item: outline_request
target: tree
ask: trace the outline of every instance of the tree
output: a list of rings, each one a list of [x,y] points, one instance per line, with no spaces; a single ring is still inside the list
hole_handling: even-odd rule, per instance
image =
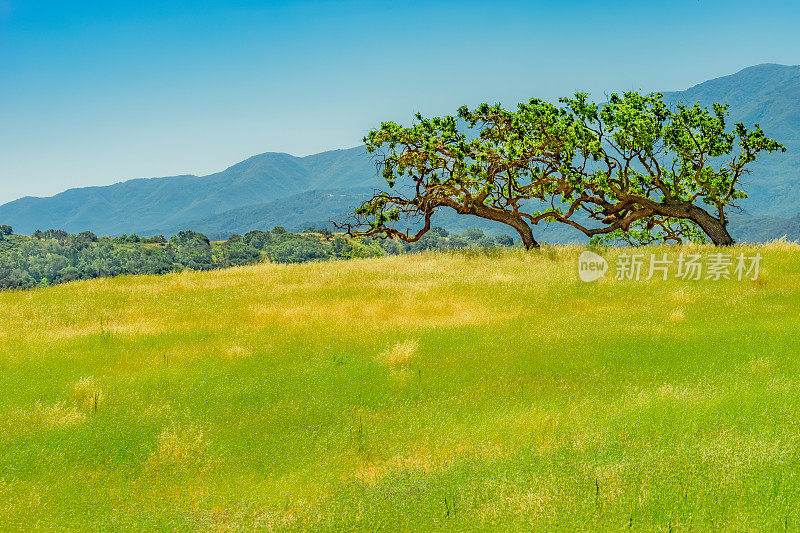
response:
[[[169,245],[174,251],[176,261],[186,267],[196,270],[208,270],[214,268],[215,264],[210,241],[204,234],[192,231],[180,231],[178,235],[171,238]]]
[[[331,250],[336,258],[350,259],[374,257],[385,255],[388,252],[382,248],[376,243],[371,241],[371,239],[366,240],[359,238],[354,239],[337,236],[332,243]]]
[[[611,96],[606,105],[593,104],[583,92],[561,100],[558,106],[534,98],[512,110],[483,104],[474,109],[463,106],[457,115],[467,126],[459,130],[455,116],[427,119],[417,113],[416,122],[408,128],[386,121],[364,138],[368,152],[376,154],[377,166],[393,193],[381,191],[358,207],[350,220],[338,225],[352,235],[395,237],[407,242],[416,242],[431,228],[431,216],[441,207],[506,224],[518,232],[526,249],[538,246],[531,228],[542,221],[567,223],[591,237],[627,235],[633,227],[645,238],[678,241],[697,236],[699,227],[717,245],[732,244],[724,209],[747,195],[739,188],[740,179],[759,153],[786,150],[781,144],[765,136],[757,124],[751,131],[738,122],[731,133],[726,128],[727,107],[715,103],[711,111],[698,105],[667,108],[662,95],[631,92]]]
[[[252,264],[258,261],[261,256],[260,252],[252,246],[246,243],[241,235],[231,235],[222,247],[224,266],[232,266]]]
[[[84,244],[89,243],[93,243],[98,241],[98,237],[90,231],[84,231],[76,235],[76,241]]]
[[[619,237],[634,243],[645,243],[657,240],[681,242],[683,238],[698,239],[700,229],[717,245],[730,245],[734,242],[727,230],[728,219],[724,210],[748,195],[740,188],[742,178],[760,153],[787,150],[782,144],[766,136],[757,123],[750,131],[740,122],[734,125],[732,131],[727,127],[728,105],[713,104],[710,110],[698,105],[677,104],[673,110],[667,107],[660,92],[644,95],[628,91],[622,95],[613,94],[605,105],[593,104],[583,92],[561,100],[583,128],[584,136],[578,139],[580,156],[563,174],[559,184],[562,202],[570,207],[566,212],[557,210],[552,219],[571,224],[589,236],[606,235],[611,238]],[[569,218],[578,208],[602,226],[595,230]]]
[[[1,239],[6,236],[12,235],[13,231],[12,227],[8,225],[0,225],[0,239]]]
[[[272,229],[272,233],[276,235],[279,235],[287,233],[287,232],[283,226],[276,226]]]
[[[501,246],[508,247],[513,246],[514,242],[512,237],[508,235],[503,234],[495,237],[494,239],[497,244]]]
[[[80,273],[78,269],[72,266],[68,266],[58,271],[56,281],[59,283],[63,283],[80,279]]]
[[[66,231],[58,229],[49,229],[43,233],[43,238],[48,239],[54,239],[62,242],[66,240],[69,236],[69,235]]]
[[[483,231],[479,229],[475,228],[468,228],[462,232],[461,236],[471,241],[477,241],[486,236]]]
[[[247,233],[243,236],[244,242],[248,244],[256,249],[260,250],[264,249],[265,245],[272,241],[272,235],[267,232],[256,230]]]
[[[178,247],[198,248],[196,247],[204,248],[210,246],[210,240],[204,234],[187,230],[185,231],[181,231],[170,239],[170,243]]]
[[[143,239],[142,242],[150,244],[165,244],[167,243],[167,239],[162,235],[155,235],[151,237],[146,239]]]
[[[269,259],[274,262],[281,263],[297,263],[321,259],[325,259],[327,255],[324,246],[318,240],[306,238],[299,236],[281,242],[270,249],[268,253]]]
[[[469,247],[470,243],[462,236],[457,234],[452,234],[449,238],[447,244],[449,249],[461,249]]]
[[[410,244],[409,251],[415,252],[444,249],[446,240],[438,234],[438,232],[430,231],[422,236],[418,239]]]

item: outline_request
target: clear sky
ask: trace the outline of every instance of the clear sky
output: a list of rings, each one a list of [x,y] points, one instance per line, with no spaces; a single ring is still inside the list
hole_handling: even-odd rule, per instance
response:
[[[459,105],[486,102],[512,104],[534,96],[552,98],[581,89],[596,93],[623,89],[676,90],[759,63],[800,64],[800,1],[734,0],[491,2],[293,2],[239,1],[0,0],[0,203],[25,195],[50,195],[70,187],[107,184],[135,177],[212,173],[258,152],[279,151],[300,155],[358,145],[364,134],[383,120],[406,121],[415,111],[431,114],[453,113]]]

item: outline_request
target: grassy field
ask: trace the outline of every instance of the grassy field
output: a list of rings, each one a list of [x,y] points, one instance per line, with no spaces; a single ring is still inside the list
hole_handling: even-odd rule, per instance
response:
[[[0,530],[33,528],[81,530],[249,530],[260,528],[307,530],[600,530],[800,529],[800,248],[778,243],[757,249],[765,258],[757,281],[618,281],[580,282],[576,275],[577,248],[419,255],[297,265],[263,265],[212,272],[94,280],[26,292],[0,292]],[[619,250],[603,251],[612,260]]]

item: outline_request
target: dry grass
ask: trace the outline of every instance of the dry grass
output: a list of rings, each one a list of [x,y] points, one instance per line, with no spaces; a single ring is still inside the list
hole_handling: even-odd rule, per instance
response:
[[[103,402],[105,394],[102,388],[100,388],[94,377],[90,376],[81,379],[74,385],[72,397],[80,408],[97,410],[99,404]]]
[[[391,366],[406,366],[409,362],[419,349],[419,342],[414,339],[410,339],[398,343],[379,354],[378,359],[381,363]]]
[[[22,434],[40,431],[45,431],[79,424],[86,419],[86,415],[74,406],[62,401],[51,405],[43,405],[37,401],[31,409],[16,409],[6,412],[0,425],[0,434],[9,437],[15,434]]]
[[[800,248],[800,243],[788,240],[785,235],[780,238],[766,243],[760,246],[759,248],[765,250],[772,251],[797,252]]]
[[[767,530],[800,528],[800,483],[790,474],[800,466],[796,417],[800,395],[797,332],[800,327],[800,246],[783,240],[761,247],[736,247],[730,253],[763,254],[763,278],[756,281],[616,281],[613,276],[585,285],[575,276],[580,247],[546,247],[537,252],[425,254],[305,265],[260,265],[220,271],[101,279],[24,292],[0,292],[0,529],[259,530],[658,530]],[[601,253],[612,262],[620,250],[602,248]],[[679,248],[644,250],[678,256]],[[695,246],[684,249],[706,254],[714,249]]]
[[[208,446],[201,429],[194,425],[184,426],[172,425],[163,430],[158,436],[156,449],[148,461],[148,466],[155,468],[166,466],[197,467],[203,464]]]
[[[675,309],[669,316],[669,321],[675,323],[683,322],[685,319],[685,315],[683,310],[681,309]]]

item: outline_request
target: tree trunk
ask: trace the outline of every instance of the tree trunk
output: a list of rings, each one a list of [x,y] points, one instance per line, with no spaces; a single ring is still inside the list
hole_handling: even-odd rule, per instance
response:
[[[523,219],[517,215],[510,213],[501,213],[498,215],[494,213],[488,214],[484,214],[485,218],[493,219],[513,227],[519,234],[526,250],[541,247],[535,239],[530,225]]]
[[[693,221],[699,225],[716,246],[731,246],[735,242],[728,232],[725,224],[702,208],[687,202],[683,202],[664,205],[665,204],[658,204],[648,199],[644,203],[636,199],[636,202],[660,215],[688,219]]]
[[[731,246],[735,242],[728,232],[724,224],[701,208],[698,208],[693,214],[692,220],[694,220],[709,237],[716,246]]]
[[[474,203],[466,206],[449,199],[442,199],[440,205],[442,205],[450,207],[460,214],[468,214],[503,223],[514,228],[519,234],[526,250],[540,247],[539,243],[534,239],[531,227],[522,217],[512,212],[486,206],[481,203]]]
[[[533,236],[532,229],[526,224],[523,221],[521,225],[514,225],[515,229],[517,230],[521,237],[524,246],[527,251],[533,248],[539,248],[540,246]]]

